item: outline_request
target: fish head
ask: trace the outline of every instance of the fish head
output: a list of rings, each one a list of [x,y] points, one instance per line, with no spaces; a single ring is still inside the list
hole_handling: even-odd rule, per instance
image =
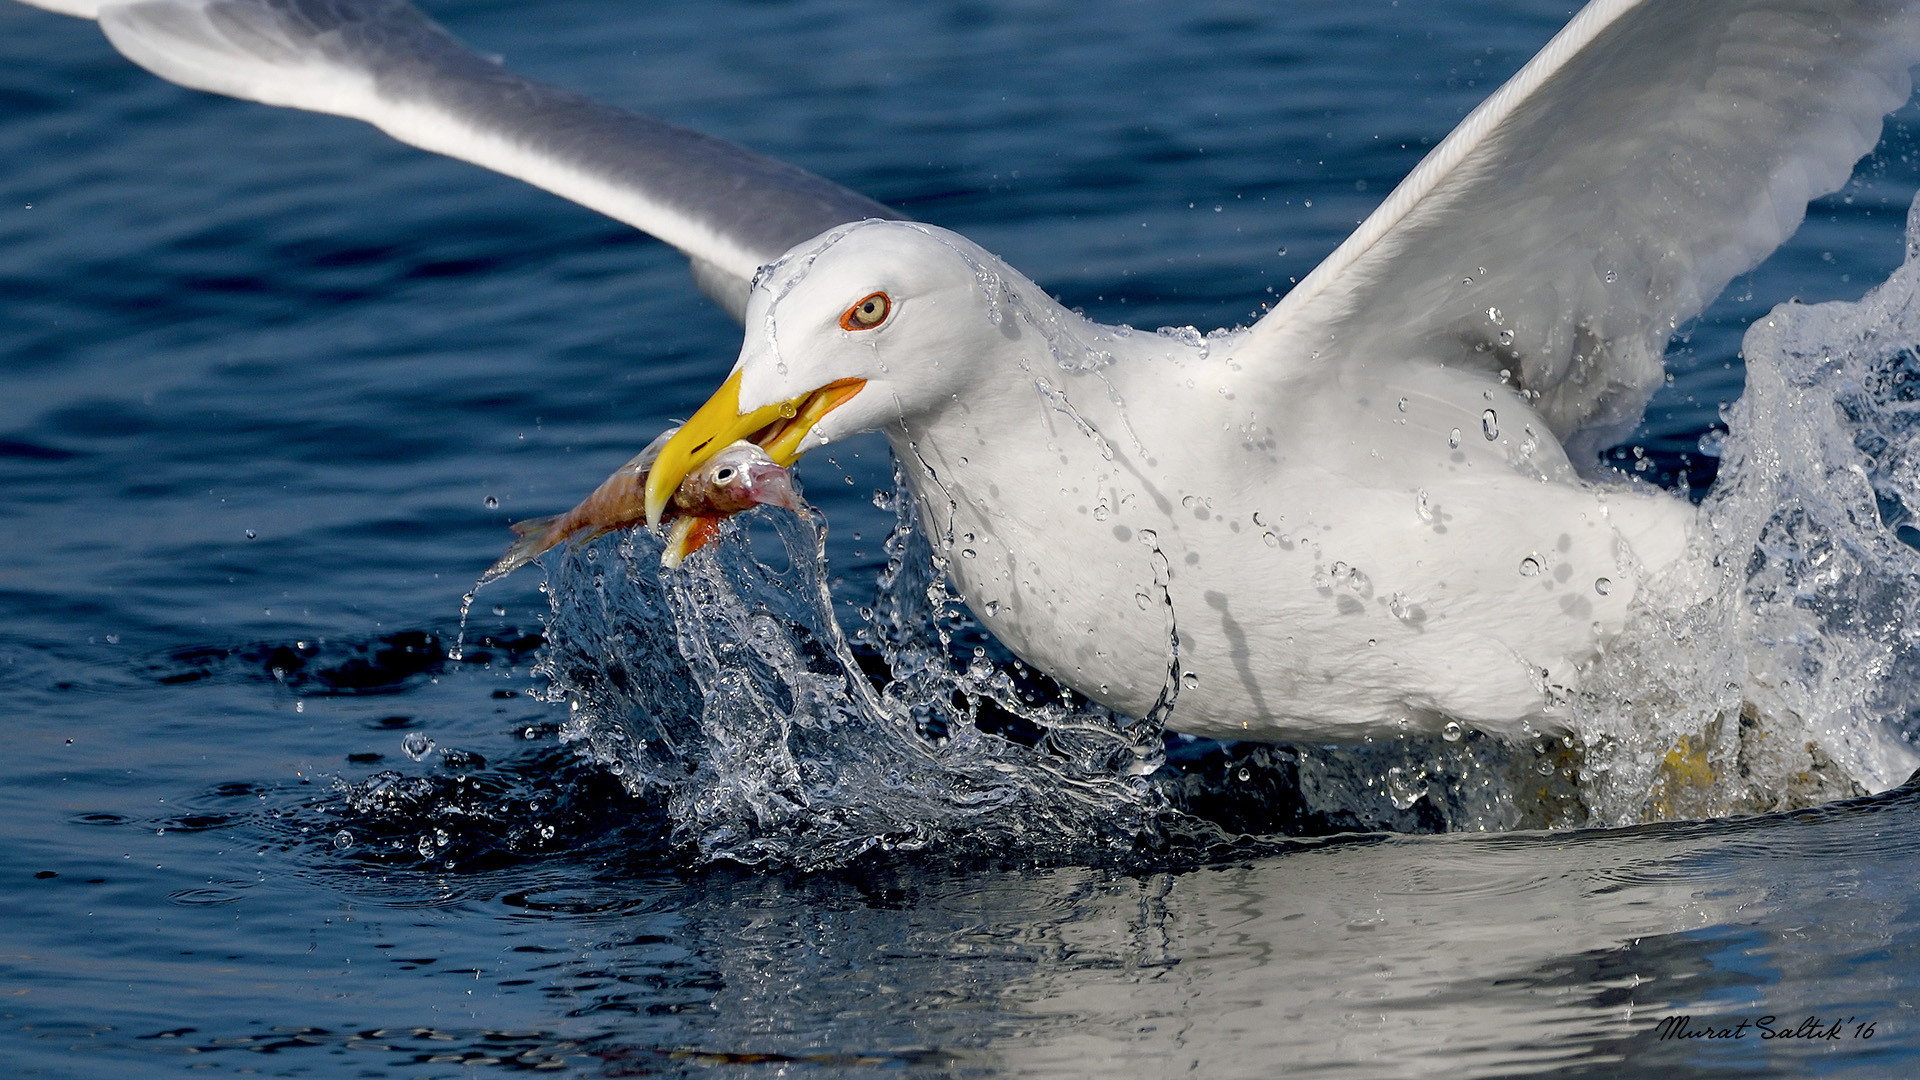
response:
[[[680,513],[707,516],[726,516],[763,505],[775,506],[798,512],[805,508],[790,470],[776,463],[764,449],[743,439],[723,449],[686,477],[673,495],[673,505]]]
[[[791,471],[775,462],[765,449],[744,439],[719,451],[682,481],[671,502],[678,515],[672,523],[661,562],[671,569],[719,535],[719,527],[729,516],[759,506],[776,506],[798,513],[807,509]]]

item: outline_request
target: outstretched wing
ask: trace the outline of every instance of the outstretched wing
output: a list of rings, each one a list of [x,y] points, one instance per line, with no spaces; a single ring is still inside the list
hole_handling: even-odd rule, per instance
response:
[[[371,123],[401,141],[516,177],[653,234],[687,255],[700,288],[739,319],[754,271],[799,242],[844,222],[898,215],[880,204],[813,174],[712,137],[513,75],[469,50],[405,0],[28,0],[40,7],[97,19],[113,45],[139,65],[180,85],[270,104],[352,117]]]
[[[1911,67],[1920,57],[1920,4],[1890,0],[1596,0],[1432,152],[1363,225],[1255,327],[1253,346],[1338,363],[1428,361],[1510,374],[1580,461],[1632,427],[1663,375],[1663,349],[1676,326],[1698,314],[1736,275],[1753,268],[1799,226],[1809,200],[1837,189],[1878,139],[1883,115],[1907,101]]]

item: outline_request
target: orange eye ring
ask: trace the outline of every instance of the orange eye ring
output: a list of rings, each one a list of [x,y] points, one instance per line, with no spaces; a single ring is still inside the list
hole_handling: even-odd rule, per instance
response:
[[[843,314],[839,324],[842,329],[849,331],[872,330],[884,322],[890,313],[891,301],[885,292],[876,291],[859,300]]]

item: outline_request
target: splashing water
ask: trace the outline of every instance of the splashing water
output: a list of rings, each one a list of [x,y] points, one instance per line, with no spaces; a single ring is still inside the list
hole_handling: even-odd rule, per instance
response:
[[[1909,216],[1906,263],[1858,302],[1779,305],[1744,335],[1748,391],[1730,410],[1719,481],[1706,498],[1690,558],[1598,665],[1576,710],[1576,724],[1588,739],[1589,800],[1597,824],[1772,810],[1891,787],[1915,769],[1914,734],[1920,731],[1920,619],[1920,553],[1911,517],[1920,501],[1920,206]]]
[[[571,714],[564,733],[638,794],[665,795],[676,843],[703,858],[815,868],[843,864],[869,850],[917,851],[935,847],[955,857],[1104,858],[1129,850],[1165,803],[1146,777],[1161,763],[1158,725],[1125,721],[1095,706],[1027,700],[1005,667],[981,658],[961,667],[948,660],[961,617],[920,535],[906,523],[889,542],[890,566],[863,636],[880,650],[864,668],[836,622],[824,572],[824,525],[816,518],[756,511],[750,518],[772,528],[777,543],[732,534],[673,572],[659,569],[659,543],[642,530],[568,554],[547,588],[552,609],[542,669],[550,698],[567,701]],[[984,712],[1011,717],[1041,733],[1031,744],[984,733],[977,722]],[[775,547],[780,568],[756,558],[755,548]],[[889,678],[877,689],[866,670],[883,666]]]

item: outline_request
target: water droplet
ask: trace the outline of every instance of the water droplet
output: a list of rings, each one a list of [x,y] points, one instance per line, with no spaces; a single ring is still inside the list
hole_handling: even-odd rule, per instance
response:
[[[1255,526],[1264,528],[1269,524],[1263,517],[1261,512],[1256,511],[1251,514],[1251,521]]]
[[[1147,610],[1151,603],[1151,597],[1147,594],[1143,592],[1137,592],[1135,597],[1137,605],[1141,610]]]
[[[1272,532],[1263,532],[1262,536],[1264,544],[1271,548],[1277,548],[1279,545],[1279,539]]]
[[[1406,413],[1409,409],[1409,399],[1403,396],[1398,399],[1397,407],[1399,412]]]
[[[497,617],[506,615],[506,608],[501,605],[494,605],[491,609],[493,615]]]
[[[1236,778],[1242,782],[1248,782],[1251,778],[1251,771],[1243,767],[1236,771]]]
[[[1487,311],[1487,315],[1490,321],[1496,324],[1502,322],[1502,314],[1497,307],[1490,307]]]
[[[1102,503],[1095,506],[1092,511],[1092,516],[1099,521],[1104,521],[1108,519],[1111,512],[1109,508],[1106,504]]]
[[[404,753],[413,761],[421,761],[433,751],[436,745],[433,739],[421,733],[411,733],[403,738],[402,747]]]
[[[1530,555],[1521,559],[1518,570],[1521,576],[1526,577],[1538,576],[1542,569],[1542,565],[1536,557]]]
[[[498,499],[491,495],[487,495],[484,500],[484,505],[489,509],[498,507],[499,503]]]
[[[1416,515],[1421,521],[1429,523],[1433,522],[1435,515],[1430,499],[1429,493],[1425,489],[1421,489],[1417,492],[1416,505]]]
[[[1157,534],[1154,530],[1148,529],[1142,529],[1137,531],[1135,535],[1142,544],[1150,547],[1157,544]]]
[[[1499,343],[1503,346],[1511,346],[1515,339],[1515,333],[1510,329],[1502,329],[1497,336]]]
[[[249,529],[245,530],[245,538],[251,540],[255,539],[257,535],[254,529]]]
[[[985,614],[989,617],[996,616],[999,609],[999,602],[996,600],[990,600],[985,603]]]
[[[1537,437],[1529,425],[1523,428],[1523,440],[1519,448],[1519,452],[1523,457],[1532,455],[1538,447]]]
[[[1456,427],[1450,430],[1447,442],[1449,449],[1458,449],[1462,441],[1462,434],[1460,429]]]
[[[1191,689],[1197,687],[1199,680],[1197,674],[1192,672],[1182,673],[1181,680],[1182,687],[1186,689]]]
[[[1615,282],[1617,279],[1617,272],[1610,270],[1605,273],[1604,278],[1605,282],[1610,284]]]
[[[1442,729],[1442,738],[1448,742],[1458,742],[1463,738],[1464,730],[1461,724],[1456,721],[1448,720]]]
[[[1397,591],[1388,599],[1387,606],[1390,614],[1397,619],[1410,625],[1419,625],[1425,621],[1425,614],[1418,604],[1401,591]]]
[[[1428,794],[1427,776],[1423,769],[1411,770],[1395,765],[1387,771],[1386,786],[1389,799],[1397,809],[1407,810]]]
[[[345,850],[352,846],[353,840],[351,835],[347,830],[342,830],[333,835],[332,841],[332,846],[337,850]]]
[[[778,414],[782,419],[792,419],[797,413],[796,406],[791,402],[786,402],[779,405]]]
[[[1608,578],[1603,576],[1596,579],[1594,583],[1595,591],[1600,595],[1604,596],[1609,594],[1612,586],[1612,581]]]
[[[1498,420],[1495,410],[1489,408],[1484,411],[1481,418],[1484,436],[1489,441],[1496,440],[1499,436]]]

